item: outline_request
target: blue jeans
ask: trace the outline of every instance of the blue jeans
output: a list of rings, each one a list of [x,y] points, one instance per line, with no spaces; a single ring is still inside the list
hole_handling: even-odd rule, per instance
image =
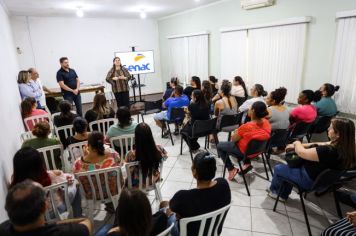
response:
[[[299,185],[302,189],[309,190],[312,188],[314,182],[308,175],[304,167],[298,168],[291,168],[287,165],[283,164],[279,164],[274,167],[274,173],[272,181],[270,186],[270,190],[275,194],[278,194],[282,181],[280,177],[282,177],[291,181]],[[286,200],[290,194],[292,190],[293,186],[287,183],[285,183],[281,193],[280,197]]]
[[[234,167],[229,157],[229,154],[233,154],[236,155],[241,161],[244,157],[244,154],[240,151],[236,144],[236,142],[221,142],[217,144],[217,149],[219,157],[222,158],[223,162],[226,163],[226,166],[229,171],[233,169]]]
[[[72,104],[74,102],[76,109],[77,114],[82,117],[82,109],[81,94],[79,93],[76,95],[72,93],[68,92],[64,92],[66,93],[63,93],[63,98],[68,101]]]
[[[106,236],[107,234],[111,229],[112,227],[113,229],[113,225],[109,224],[106,224],[102,226],[97,232],[94,236]]]

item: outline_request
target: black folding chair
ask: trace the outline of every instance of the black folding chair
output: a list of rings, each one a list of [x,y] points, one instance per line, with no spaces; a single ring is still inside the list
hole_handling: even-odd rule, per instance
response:
[[[228,153],[230,159],[233,164],[234,164],[235,160],[232,159],[231,156],[235,158],[236,159],[244,181],[245,186],[248,196],[250,196],[250,194],[248,186],[246,180],[245,175],[242,168],[241,161],[258,157],[260,155],[264,155],[268,141],[269,140],[252,140],[248,143],[246,151],[243,158],[239,157],[232,153]],[[262,158],[267,177],[268,179],[268,173],[266,165],[264,158]],[[227,161],[225,161],[225,163],[223,173],[223,178],[225,178],[226,169],[226,165]]]
[[[348,183],[351,183],[356,177],[356,171],[355,169],[353,170],[346,170],[339,180],[334,186],[333,191],[336,208],[337,213],[340,218],[344,217],[343,216],[341,211],[340,202],[341,202],[354,208],[356,208],[356,203],[345,197],[345,195],[349,194],[346,188],[342,187],[343,186]],[[350,193],[354,195],[354,192]]]
[[[183,108],[172,108],[170,114],[170,120],[164,120],[165,124],[167,127],[168,132],[172,143],[173,146],[174,144],[174,143],[172,135],[169,124],[176,124],[177,126],[181,125],[185,117],[185,112]],[[162,130],[162,137],[163,135],[163,128]]]
[[[321,117],[317,117],[315,121],[310,127],[310,128],[307,133],[306,137],[309,143],[311,141],[312,135],[316,133],[319,134],[326,132],[326,134],[331,123],[331,121],[333,117],[325,116],[319,116]]]
[[[236,100],[239,107],[246,101],[246,98],[244,97],[240,97],[234,96]]]
[[[185,136],[187,140],[187,143],[191,139],[196,138],[205,137],[205,147],[203,148],[207,149],[207,144],[209,140],[208,138],[211,134],[215,136],[216,138],[216,118],[212,119],[206,120],[195,120],[192,127],[192,134],[190,137],[188,133],[182,131],[181,134],[181,146],[180,153],[182,156],[183,142],[183,136]],[[193,155],[190,147],[190,143],[188,143],[188,145],[191,158],[193,161]],[[215,142],[218,139],[214,138]],[[217,141],[216,144],[217,146]]]
[[[144,110],[140,112],[143,123],[144,121],[144,115],[152,114],[157,113],[161,111],[162,111],[162,99],[155,101],[145,101],[144,104]]]
[[[276,130],[272,130],[271,136],[269,142],[268,142],[265,154],[265,155],[261,157],[263,158],[265,157],[272,176],[273,176],[273,171],[270,163],[270,159],[272,151],[272,148],[279,147],[284,147],[286,144],[288,137],[288,129],[274,129]]]
[[[231,137],[231,133],[237,129],[241,122],[241,121],[243,114],[242,112],[234,115],[222,115],[221,118],[219,127],[217,127],[217,130],[220,132],[227,132],[228,134],[228,140],[226,141],[230,141]]]
[[[313,123],[298,122],[300,123],[297,123],[291,127],[289,129],[289,134],[288,143],[291,143],[297,140],[300,140],[302,143],[303,138],[307,135],[309,129],[312,124]]]
[[[309,222],[303,198],[303,193],[305,198],[307,194],[313,192],[320,192],[330,188],[340,179],[345,172],[344,170],[335,170],[327,169],[320,173],[319,175],[314,182],[313,187],[309,190],[304,189],[294,182],[285,178],[278,176],[282,180],[281,184],[276,201],[274,206],[273,211],[276,211],[276,208],[282,191],[286,184],[289,184],[296,188],[297,188],[300,198],[304,215],[306,224],[307,226],[309,236],[312,236]]]

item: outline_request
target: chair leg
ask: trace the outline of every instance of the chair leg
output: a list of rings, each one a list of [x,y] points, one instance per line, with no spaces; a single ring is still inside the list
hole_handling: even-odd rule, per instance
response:
[[[182,155],[183,143],[183,136],[181,133],[181,144],[180,151],[180,155]]]
[[[333,188],[333,192],[335,204],[337,213],[340,219],[343,217],[342,214],[342,213],[339,201],[336,194],[336,190],[337,189]]]
[[[261,154],[264,166],[265,171],[266,173],[266,177],[268,181],[269,179],[268,170],[267,169],[265,157],[264,153]]]
[[[208,137],[207,135],[205,138],[205,142],[204,149],[206,150],[207,149]]]
[[[222,178],[225,178],[226,170],[227,169],[226,164],[226,160],[223,168],[223,174]]]
[[[241,173],[244,181],[244,183],[248,196],[250,196],[250,193],[247,183],[245,176],[245,175],[242,170],[243,170],[241,164],[240,160],[237,159]]]
[[[139,120],[140,116],[141,115],[137,114],[137,123],[139,123]]]
[[[307,225],[308,233],[309,236],[312,236],[309,222],[305,206],[303,197],[303,193],[299,190],[298,191],[299,193],[302,206],[305,219],[306,225]]]
[[[143,124],[145,122],[144,119],[144,117],[142,113],[141,112],[141,117]]]
[[[169,129],[167,129],[169,133],[170,138],[172,143],[172,146],[174,146],[174,142],[172,136],[172,135],[169,124],[167,122],[167,128]]]
[[[231,132],[229,132],[228,135],[228,141],[227,139],[228,143],[231,139]]]
[[[277,205],[279,201],[280,196],[282,192],[282,190],[284,186],[283,187],[284,183],[285,182],[282,182],[279,189],[276,201],[275,202],[273,210],[275,213],[277,206]]]

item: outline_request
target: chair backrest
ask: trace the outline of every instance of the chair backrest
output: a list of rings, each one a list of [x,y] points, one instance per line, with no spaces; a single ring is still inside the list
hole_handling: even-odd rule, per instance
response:
[[[149,111],[155,110],[159,110],[160,112],[162,109],[162,105],[163,101],[161,98],[160,100],[154,101],[145,101],[144,103],[145,113]]]
[[[172,108],[170,114],[170,121],[180,121],[180,122],[184,120],[185,114],[184,108],[180,107],[182,108]]]
[[[268,149],[272,148],[273,147],[284,147],[287,141],[288,137],[288,129],[274,129],[276,130],[272,130],[271,136],[268,145]]]
[[[331,121],[333,117],[325,116],[319,116],[321,117],[317,117],[316,120],[310,128],[309,132],[312,133],[322,133],[328,130],[329,127],[331,123]]]
[[[56,145],[54,145],[41,148],[37,149],[42,155],[42,156],[44,159],[46,166],[47,170],[57,170],[61,169],[65,167],[63,159],[63,146],[60,144]],[[60,168],[59,164],[60,162],[61,166]],[[57,159],[60,158],[60,160]]]
[[[120,152],[121,161],[122,160],[124,160],[125,156],[128,151],[132,150],[134,146],[135,136],[134,134],[130,134],[126,135],[122,135],[115,137],[110,138],[110,143],[112,148]]]
[[[331,169],[327,169],[320,173],[314,182],[313,187],[312,186],[313,191],[323,191],[327,189],[337,182],[346,172],[346,170],[339,170]]]
[[[265,152],[269,140],[258,140],[252,139],[248,144],[245,152],[245,156],[250,157],[254,157],[263,152]]]
[[[193,124],[192,131],[192,137],[197,137],[195,138],[201,137],[208,136],[206,135],[212,134],[216,132],[216,126],[217,118],[212,118],[214,119],[204,120],[195,120]]]
[[[30,139],[34,138],[34,136],[31,131],[27,131],[29,132],[22,133],[21,136],[21,141],[23,142]]]
[[[174,223],[170,223],[172,224],[165,230],[159,234],[155,236],[168,236],[171,230],[174,226]]]
[[[146,178],[144,179],[141,166],[139,161],[135,162],[130,162],[125,164],[125,167],[127,175],[127,185],[129,189],[133,188],[138,186],[140,190],[143,190],[152,188],[154,183],[152,181],[152,176],[150,175],[146,176]],[[134,179],[133,176],[137,177],[139,179]]]
[[[32,116],[24,119],[24,122],[25,126],[28,131],[32,130],[35,125],[40,122],[45,121],[49,122],[49,124],[52,131],[53,129],[53,124],[51,118],[52,117],[48,114],[44,114],[42,115]]]
[[[47,198],[50,205],[49,209],[45,212],[46,221],[55,221],[72,218],[73,214],[73,212],[68,193],[68,182],[61,182],[63,183],[59,183],[44,187],[45,193],[46,191]],[[61,213],[57,205],[62,202],[65,206],[66,211]]]
[[[67,125],[65,126],[55,127],[54,130],[55,128],[55,133],[58,139],[59,137],[62,142],[63,142],[69,138],[67,137],[73,136],[74,134],[73,125]]]
[[[83,147],[86,146],[87,146],[88,142],[87,141],[83,141],[83,142],[74,143],[69,145],[68,146],[67,148],[69,152],[70,156],[69,160],[70,162],[70,166],[72,166],[72,165],[76,159],[84,156],[84,151]]]
[[[212,236],[217,236],[218,234],[218,229],[222,227],[223,222],[230,207],[230,203],[229,205],[215,211],[201,215],[187,218],[184,218],[180,219],[179,223],[180,227],[180,236],[184,236],[188,235],[188,233],[187,228],[189,223],[196,222],[200,222],[200,224],[199,231],[197,235],[202,236],[204,232],[208,232],[207,235]],[[208,220],[210,221],[209,228],[205,229],[207,227],[206,224]]]
[[[289,138],[290,139],[303,139],[306,135],[309,129],[312,124],[312,123],[299,122],[297,124],[290,128],[289,133],[290,131]]]
[[[220,123],[218,129],[219,130],[223,129],[222,128],[234,126],[238,125],[242,122],[241,121],[243,114],[241,111],[240,113],[231,115],[222,115],[220,119]]]
[[[93,121],[89,123],[89,128],[91,132],[96,130],[100,132],[105,136],[110,126],[117,123],[118,122],[116,118],[107,118],[109,119],[104,119]]]
[[[121,168],[118,166],[115,167],[113,167],[84,172],[76,173],[75,175],[78,180],[80,184],[80,187],[85,196],[86,200],[91,200],[105,202],[111,202],[114,198],[118,198],[121,192],[122,180],[123,182]],[[113,203],[116,209],[117,201]]]
[[[60,112],[56,112],[51,115],[51,120],[54,121],[54,117],[58,116],[62,113]],[[74,114],[77,114],[76,111],[70,111]]]

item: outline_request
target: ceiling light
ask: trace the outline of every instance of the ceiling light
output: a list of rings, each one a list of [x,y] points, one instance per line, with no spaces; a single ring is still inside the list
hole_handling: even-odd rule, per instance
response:
[[[79,17],[83,17],[84,15],[84,13],[82,9],[80,8],[78,8],[76,12],[76,15]]]
[[[195,0],[195,2],[200,2],[200,0]]]
[[[140,13],[140,15],[141,19],[145,19],[147,16],[146,12],[143,11],[143,9]]]

